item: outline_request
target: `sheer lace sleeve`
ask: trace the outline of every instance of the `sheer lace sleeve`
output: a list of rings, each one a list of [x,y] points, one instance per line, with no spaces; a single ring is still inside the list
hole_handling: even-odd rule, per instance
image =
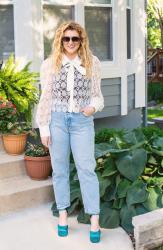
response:
[[[40,132],[41,137],[46,136],[50,136],[49,124],[51,119],[51,115],[52,97],[52,64],[50,60],[51,59],[46,59],[42,64],[40,70],[40,74],[41,92],[42,90],[41,95],[38,105],[36,113],[36,121],[38,125]]]
[[[92,70],[91,87],[91,99],[89,107],[90,106],[91,106],[95,108],[95,112],[100,111],[104,108],[104,99],[101,90],[101,64],[98,58],[94,56],[93,57],[93,66]]]

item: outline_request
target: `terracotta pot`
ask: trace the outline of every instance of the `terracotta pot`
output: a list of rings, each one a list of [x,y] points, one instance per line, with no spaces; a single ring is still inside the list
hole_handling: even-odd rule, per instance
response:
[[[7,153],[13,155],[18,155],[23,153],[24,152],[27,138],[27,134],[23,133],[25,134],[14,135],[10,134],[12,135],[2,135],[4,147]]]
[[[28,156],[24,156],[25,162],[26,171],[28,175],[31,178],[35,180],[44,180],[48,178],[51,174],[52,169],[51,165],[51,161],[50,156],[36,157]]]

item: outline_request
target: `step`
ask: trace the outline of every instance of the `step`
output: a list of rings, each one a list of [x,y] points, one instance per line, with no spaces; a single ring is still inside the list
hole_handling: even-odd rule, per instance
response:
[[[25,175],[23,176],[13,177],[0,180],[0,215],[1,215],[27,208],[46,203],[54,200],[54,196],[52,184],[52,179],[50,176],[47,180],[39,181],[33,180],[29,177]]]
[[[69,216],[68,222],[69,224],[69,233],[68,237],[59,237],[57,234],[57,230],[58,218],[53,216],[51,210],[52,203],[47,203],[49,204],[42,205],[35,208],[27,209],[21,212],[1,217],[0,220],[0,249],[5,250],[64,250],[62,249],[71,250],[134,250],[132,243],[128,235],[122,228],[108,229],[101,229],[101,242],[97,244],[90,243],[89,239],[89,235],[90,225],[86,224],[78,223],[76,216],[74,215]]]
[[[17,156],[13,156],[8,154],[4,151],[0,151],[0,180],[6,178],[14,177],[19,176],[26,175],[25,165],[24,158],[24,154],[19,155]]]
[[[0,133],[0,153],[1,151],[4,152],[4,148],[3,144],[2,135]]]

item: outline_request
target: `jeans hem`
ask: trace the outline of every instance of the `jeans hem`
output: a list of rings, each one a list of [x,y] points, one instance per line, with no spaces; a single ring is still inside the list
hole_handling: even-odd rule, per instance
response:
[[[59,207],[58,205],[57,208],[59,210],[64,210],[70,206],[70,204],[62,206]]]
[[[92,211],[85,211],[86,214],[93,215],[99,215],[100,213],[100,211],[94,212],[96,211],[90,212]]]

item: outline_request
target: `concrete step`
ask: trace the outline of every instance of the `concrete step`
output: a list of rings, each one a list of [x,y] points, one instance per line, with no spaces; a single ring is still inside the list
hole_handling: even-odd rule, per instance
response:
[[[90,225],[78,223],[76,216],[71,216],[68,218],[69,230],[69,235],[66,237],[59,237],[57,234],[57,230],[58,218],[53,216],[51,210],[51,202],[40,206],[22,211],[18,213],[13,213],[10,215],[0,217],[0,230],[1,234],[0,241],[0,249],[5,250],[66,250],[109,250],[134,250],[132,243],[128,235],[122,228],[110,229],[101,229],[101,242],[97,244],[94,244],[89,241],[89,235]]]
[[[2,179],[9,178],[19,176],[27,175],[26,174],[24,158],[24,154],[16,156],[13,156],[8,154],[4,151],[0,151],[0,182]]]
[[[0,180],[0,215],[6,214],[10,212],[17,211],[25,208],[29,208],[38,205],[46,203],[54,200],[54,196],[52,184],[52,179],[50,176],[47,180],[41,181],[31,180],[28,176],[24,175],[21,176],[13,177]]]
[[[0,133],[0,153],[1,151],[4,152],[4,148],[3,144],[2,135]]]

